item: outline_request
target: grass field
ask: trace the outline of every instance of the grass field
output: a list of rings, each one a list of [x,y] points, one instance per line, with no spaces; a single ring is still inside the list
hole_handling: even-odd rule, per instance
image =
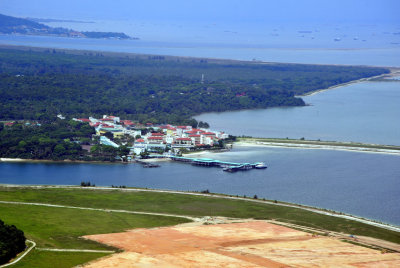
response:
[[[16,268],[31,268],[35,267],[46,268],[55,268],[53,267],[62,268],[67,268],[75,266],[107,255],[103,253],[79,253],[79,254],[72,252],[51,252],[34,250],[20,262],[9,267]]]
[[[400,243],[400,233],[345,219],[323,215],[295,208],[285,207],[268,204],[249,202],[242,200],[230,200],[213,197],[151,192],[130,192],[113,189],[107,190],[52,188],[33,189],[28,187],[24,188],[14,188],[0,187],[0,200],[7,201],[33,202],[99,208],[116,209],[177,214],[181,215],[202,216],[222,216],[240,218],[273,219],[284,222],[294,223],[299,225],[358,235],[368,236],[378,238],[397,243]],[[101,228],[108,228],[105,225]],[[80,227],[84,229],[85,225]],[[49,208],[42,208],[46,210]]]
[[[148,228],[161,226],[174,225],[190,221],[182,218],[145,215],[84,210],[65,208],[49,207],[26,205],[22,205],[0,204],[0,218],[8,224],[12,224],[23,230],[27,238],[36,242],[38,248],[77,249],[112,250],[114,249],[105,245],[88,240],[81,239],[80,236],[92,234],[120,232],[129,229],[145,227]],[[22,260],[18,263],[9,267],[71,267],[107,255],[103,253],[59,252],[55,252],[39,251],[34,249]],[[79,205],[83,206],[86,205],[82,199]],[[4,195],[0,200],[8,200]],[[14,191],[5,191],[10,195]],[[52,192],[53,195],[57,195],[57,192]],[[83,197],[86,193],[80,192]],[[17,190],[15,194],[21,194]],[[37,201],[44,201],[38,198]]]
[[[101,250],[108,249],[104,245],[78,238],[81,236],[91,234],[119,232],[129,229],[144,227],[151,227],[173,225],[185,222],[188,222],[188,220],[178,218],[128,214],[122,213],[80,210],[75,209],[46,207],[27,205],[20,205],[0,204],[0,216],[3,221],[9,224],[14,224],[18,228],[24,231],[28,239],[34,240],[39,248],[88,249],[97,249]]]

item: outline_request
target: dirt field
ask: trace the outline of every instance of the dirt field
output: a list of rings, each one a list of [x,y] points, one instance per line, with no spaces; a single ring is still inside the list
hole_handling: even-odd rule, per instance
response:
[[[334,238],[318,236],[262,221],[249,221],[251,222],[193,226],[180,226],[152,229],[136,229],[129,232],[86,236],[87,238],[122,249],[125,252],[112,255],[88,264],[84,268],[119,267],[273,267],[389,267],[400,267],[400,253],[386,253],[346,243]]]

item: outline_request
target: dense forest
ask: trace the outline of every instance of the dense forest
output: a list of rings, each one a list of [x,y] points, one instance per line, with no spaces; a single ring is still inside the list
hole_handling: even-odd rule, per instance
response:
[[[49,49],[31,49],[21,50],[0,48],[0,119],[13,120],[23,119],[38,120],[45,118],[53,118],[59,113],[69,116],[100,116],[104,114],[111,114],[143,122],[164,123],[178,123],[193,124],[191,116],[205,112],[261,108],[280,106],[300,106],[305,104],[302,99],[294,96],[326,87],[362,78],[389,72],[387,69],[355,66],[336,66],[289,64],[271,64],[252,62],[229,61],[157,56],[149,56],[130,54],[106,53],[84,51],[78,52]]]
[[[13,258],[19,253],[26,249],[25,241],[26,239],[23,232],[15,227],[14,225],[6,225],[0,218],[0,265],[4,264]]]
[[[42,124],[31,123],[17,124],[10,126],[6,126],[0,122],[0,157],[29,159],[74,160],[97,161],[115,161],[116,155],[127,155],[130,151],[124,146],[117,148],[98,144],[92,147],[90,152],[83,150],[81,145],[89,144],[93,143],[92,136],[95,132],[93,127],[91,127],[86,123],[82,123],[70,120],[54,120],[50,121],[43,120]]]

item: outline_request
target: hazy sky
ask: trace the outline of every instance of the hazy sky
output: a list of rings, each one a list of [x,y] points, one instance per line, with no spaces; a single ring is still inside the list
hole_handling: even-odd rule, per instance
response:
[[[400,0],[267,0],[152,0],[40,0],[0,0],[0,13],[24,17],[32,17],[92,20],[109,19],[160,21],[208,23],[230,22],[235,23],[241,22],[256,23],[308,23],[375,23],[386,23],[394,25],[400,25]]]

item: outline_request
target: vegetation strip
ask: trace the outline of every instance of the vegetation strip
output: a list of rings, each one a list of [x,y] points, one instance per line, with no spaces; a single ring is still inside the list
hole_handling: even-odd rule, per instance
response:
[[[22,202],[4,201],[0,201],[0,203],[4,204],[25,205],[44,206],[48,207],[65,208],[75,209],[86,210],[98,211],[107,212],[126,213],[135,214],[146,215],[157,216],[174,217],[187,219],[191,220],[196,221],[199,219],[193,217],[181,215],[172,214],[160,213],[149,212],[133,211],[122,210],[108,209],[93,208],[81,207],[72,206],[60,205],[50,204],[40,203]]]
[[[0,265],[0,268],[1,268],[13,265],[20,261],[21,260],[36,246],[36,243],[34,241],[30,240],[27,240],[25,241],[32,244],[31,247],[28,248],[23,254],[13,261],[9,263],[2,265]]]
[[[188,192],[165,190],[144,189],[122,188],[98,187],[88,188],[90,187],[64,186],[33,186],[11,185],[6,185],[6,187],[21,187],[44,189],[52,189],[56,188],[61,189],[80,189],[96,191],[97,190],[113,190],[127,192],[149,192],[160,193],[175,194],[208,197],[222,199],[237,200],[270,205],[299,209],[323,215],[335,217],[358,222],[369,225],[400,233],[400,227],[353,216],[351,215],[341,214],[316,208],[308,207],[300,205],[270,201],[246,198],[242,197],[228,196],[216,194],[211,194]],[[182,215],[146,212],[134,211],[91,208],[85,208],[79,207],[58,205],[35,203],[30,203],[6,201],[0,201],[0,203],[19,204],[26,204],[42,206],[59,207],[82,209],[104,211],[128,213],[150,215],[161,216],[180,217],[195,221],[199,219],[198,218]]]
[[[114,253],[117,251],[107,250],[99,250],[81,249],[62,249],[44,248],[36,248],[36,250],[42,251],[46,251],[63,252],[79,252],[96,253]]]
[[[388,153],[386,154],[400,154],[400,146],[390,145],[368,144],[363,143],[323,141],[307,140],[299,139],[301,140],[286,139],[260,138],[237,138],[238,142],[235,142],[236,145],[262,145],[267,146],[290,147],[298,148],[317,149],[340,150],[347,150],[363,152]]]

